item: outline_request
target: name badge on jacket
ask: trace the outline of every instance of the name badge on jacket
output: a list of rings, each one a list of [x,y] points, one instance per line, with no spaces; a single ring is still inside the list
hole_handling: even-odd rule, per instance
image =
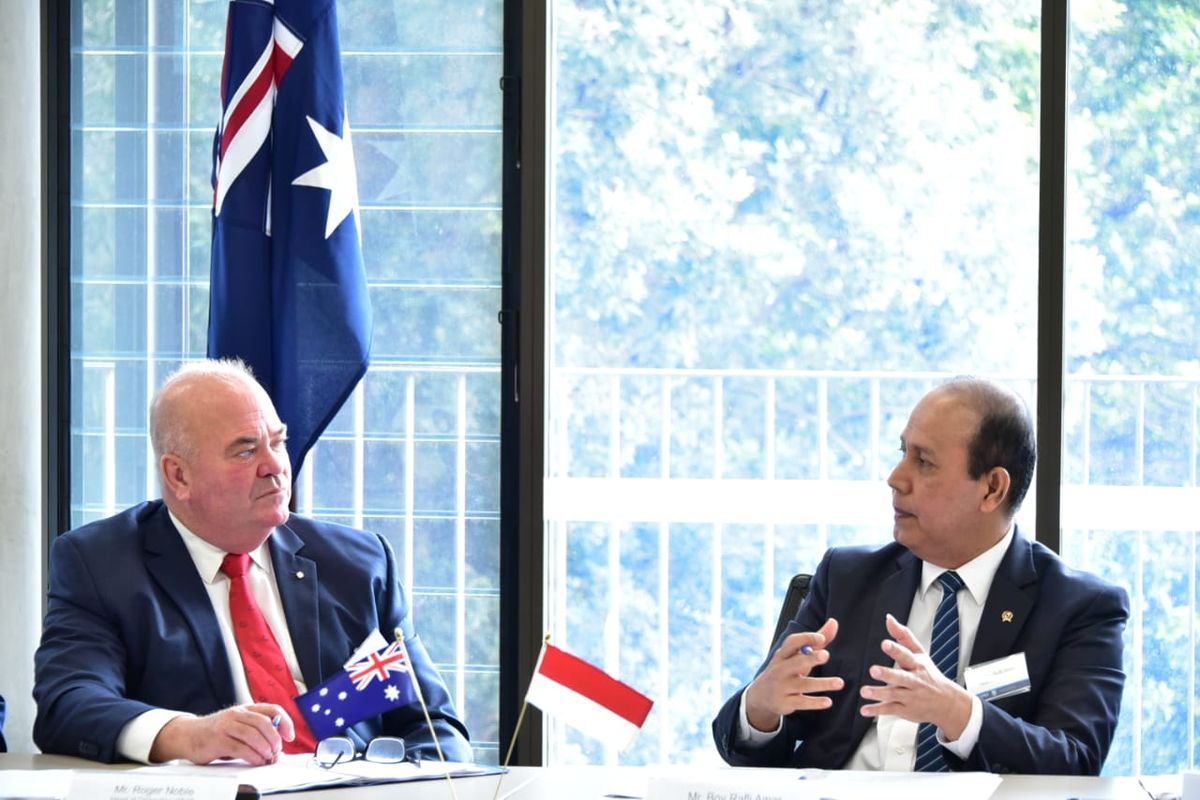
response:
[[[964,680],[967,690],[984,701],[990,701],[1030,691],[1030,683],[1024,652],[967,667],[964,673]]]

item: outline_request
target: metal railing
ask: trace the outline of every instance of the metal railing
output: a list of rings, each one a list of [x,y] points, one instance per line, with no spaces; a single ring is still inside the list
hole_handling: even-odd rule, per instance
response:
[[[656,634],[644,645],[659,668],[642,688],[656,696],[654,761],[696,757],[680,748],[679,731],[711,710],[673,707],[671,659],[672,531],[682,525],[702,526],[709,538],[702,579],[709,590],[707,606],[697,613],[714,633],[704,644],[706,702],[715,710],[732,685],[749,677],[725,645],[729,547],[735,526],[752,525],[761,537],[760,595],[747,613],[764,649],[787,581],[799,564],[778,562],[783,528],[801,526],[813,533],[806,545],[817,554],[832,542],[885,540],[890,534],[890,497],[884,481],[893,459],[888,453],[917,397],[946,376],[936,373],[723,370],[557,369],[552,373],[544,515],[547,527],[548,618],[557,641],[569,647],[580,634],[569,628],[568,546],[574,524],[601,525],[606,537],[600,566],[608,597],[620,598],[630,571],[621,551],[622,535],[634,524],[657,531],[657,556],[640,579],[660,601],[652,613]],[[498,512],[471,510],[466,493],[469,445],[498,442],[498,435],[469,432],[467,382],[471,376],[497,374],[499,368],[387,364],[374,368],[322,443],[351,449],[349,490],[335,502],[314,505],[312,479],[323,456],[321,444],[311,453],[299,493],[302,511],[362,525],[368,519],[392,519],[401,533],[392,537],[409,587],[426,596],[447,599],[453,607],[454,657],[441,665],[457,697],[464,697],[471,679],[495,675],[496,665],[468,661],[468,604],[485,596],[498,600],[498,589],[470,586],[465,569],[468,524],[475,519],[498,524]],[[1083,567],[1103,572],[1128,587],[1134,605],[1129,637],[1127,707],[1131,772],[1143,769],[1143,686],[1149,678],[1143,654],[1155,641],[1147,626],[1146,565],[1155,555],[1155,531],[1199,531],[1200,380],[1166,376],[1071,376],[1066,379],[1063,506],[1064,552]],[[105,516],[156,492],[144,425],[121,425],[118,359],[85,359],[79,363],[92,408],[74,432],[79,484],[89,488],[72,509],[78,522]],[[452,429],[434,437],[453,446],[453,507],[422,509],[415,497],[416,449],[426,435],[417,430],[419,380],[434,375],[455,382]],[[433,513],[453,521],[454,579],[446,585],[418,585],[414,551],[416,521]],[[401,508],[371,508],[366,501],[368,445],[384,442],[399,446],[404,466]],[[401,431],[369,431],[365,405],[370,383],[384,374],[403,377]],[[602,640],[593,657],[613,674],[622,675],[621,628],[634,612],[613,601],[591,633]],[[1127,531],[1137,553],[1115,573],[1111,558],[1088,550],[1090,531]],[[1179,680],[1188,686],[1186,754],[1195,752],[1196,669],[1191,658]],[[1186,638],[1196,652],[1196,548],[1191,549]],[[1035,381],[1019,376],[1002,379],[1034,406]],[[1021,516],[1032,521],[1033,496]],[[142,483],[121,483],[129,475],[143,476]],[[123,402],[146,406],[145,396]]]
[[[789,370],[557,369],[552,372],[545,502],[551,630],[560,642],[603,635],[603,647],[580,641],[615,675],[623,672],[618,632],[629,618],[646,612],[609,603],[601,623],[581,632],[567,624],[573,600],[567,590],[568,574],[581,568],[567,562],[572,528],[586,522],[606,529],[609,543],[597,572],[604,575],[610,597],[618,597],[629,567],[622,559],[619,541],[636,525],[658,530],[659,555],[640,582],[656,587],[654,671],[626,677],[650,682],[642,687],[659,698],[672,697],[670,546],[673,525],[704,525],[709,533],[704,569],[691,576],[709,589],[708,629],[713,632],[695,657],[706,659],[708,711],[714,711],[737,684],[749,678],[745,659],[726,652],[721,627],[730,623],[723,594],[730,579],[725,548],[730,525],[755,525],[761,550],[760,600],[747,615],[760,628],[763,654],[785,589],[798,564],[777,564],[776,531],[782,526],[811,526],[811,552],[820,553],[835,539],[880,542],[890,539],[889,441],[896,441],[915,399],[949,375],[934,373],[852,372]],[[1145,540],[1153,531],[1200,531],[1197,448],[1200,443],[1200,378],[1145,376],[1068,376],[1066,384],[1062,514],[1066,555],[1128,587],[1133,603],[1127,658],[1133,712],[1127,711],[1132,753],[1118,757],[1134,772],[1142,771],[1144,654],[1154,642],[1146,623],[1143,565],[1154,549]],[[691,752],[680,752],[677,718],[683,713],[668,701],[657,704],[656,761],[703,758],[708,743]],[[1107,552],[1090,552],[1086,531],[1132,531],[1138,553],[1134,564],[1115,565]],[[1195,753],[1195,667],[1187,664],[1188,732],[1185,754]],[[1035,379],[1000,377],[1035,408]],[[1189,640],[1195,645],[1196,580],[1193,553],[1188,610]],[[797,454],[796,426],[808,451],[803,469],[790,468],[783,453]],[[802,413],[784,407],[783,397],[804,397]],[[1031,525],[1036,497],[1031,495],[1019,517]],[[551,747],[564,748],[569,732],[556,728]],[[1173,470],[1148,468],[1167,453]],[[855,396],[857,408],[838,407],[846,395]],[[607,750],[602,759],[614,763],[618,754]],[[838,421],[849,421],[850,433],[838,429]]]
[[[499,499],[489,508],[471,508],[467,493],[470,468],[482,472],[499,469],[499,432],[472,431],[469,424],[468,381],[475,376],[499,375],[499,365],[375,364],[352,394],[342,412],[310,452],[297,480],[297,508],[300,513],[363,528],[382,523],[396,554],[418,627],[430,622],[420,619],[421,600],[433,600],[451,607],[451,619],[438,619],[439,629],[454,631],[450,655],[436,661],[469,725],[473,709],[465,701],[471,680],[494,680],[499,664],[474,662],[468,654],[490,651],[488,647],[468,648],[469,606],[481,603],[499,603],[499,585],[467,580],[468,548],[484,546],[478,537],[469,543],[467,526],[476,522],[495,527],[494,548],[499,549]],[[72,431],[76,455],[73,482],[83,490],[72,506],[73,525],[106,517],[143,499],[161,496],[143,414],[132,415],[139,424],[118,425],[122,410],[147,408],[153,387],[179,362],[154,363],[145,369],[151,380],[121,383],[118,365],[133,363],[117,359],[78,359],[84,382],[80,388],[96,411]],[[453,561],[453,578],[448,581],[431,580],[429,565],[417,565],[415,553],[419,522],[424,520],[452,521],[454,535],[444,555]],[[416,483],[420,463],[418,447],[429,442],[453,448],[452,463],[432,465],[454,483],[449,506],[421,503]],[[367,448],[383,442],[400,451],[400,503],[375,508],[366,502],[368,480],[377,480],[381,465],[368,463]],[[418,383],[429,378],[453,383],[453,408],[439,410],[450,414],[450,431],[423,431],[418,424]],[[372,394],[372,383],[385,377],[401,386],[400,396],[380,401],[396,403],[403,423],[399,430],[368,430],[366,397]],[[344,492],[315,491],[314,477],[335,448],[350,448],[348,475],[340,482]],[[493,757],[499,743],[480,734],[484,727],[476,724],[474,744],[484,757]],[[469,465],[469,447],[476,445],[491,446],[495,454],[482,456],[485,463]],[[476,713],[492,718],[493,707]]]

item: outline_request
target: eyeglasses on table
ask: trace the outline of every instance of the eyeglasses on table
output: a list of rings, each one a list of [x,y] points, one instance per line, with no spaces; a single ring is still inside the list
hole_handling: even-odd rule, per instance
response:
[[[314,763],[324,769],[330,769],[338,764],[360,759],[370,762],[384,764],[400,763],[406,760],[417,761],[417,754],[407,754],[404,738],[383,736],[372,739],[363,753],[357,753],[353,741],[347,737],[337,736],[324,739],[318,743],[314,756]]]

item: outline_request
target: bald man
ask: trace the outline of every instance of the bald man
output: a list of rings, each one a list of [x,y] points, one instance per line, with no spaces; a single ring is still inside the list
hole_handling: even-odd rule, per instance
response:
[[[42,641],[35,658],[35,742],[44,751],[110,762],[123,759],[152,763],[178,759],[204,764],[220,758],[241,758],[254,765],[271,763],[295,742],[303,724],[289,699],[337,674],[354,649],[375,629],[389,638],[400,627],[443,751],[450,760],[471,761],[466,729],[414,628],[392,549],[381,536],[289,514],[291,476],[285,429],[265,391],[239,361],[202,361],[188,364],[166,380],[151,402],[150,430],[163,497],[59,536],[51,548],[49,596]],[[246,567],[241,575],[283,657],[283,699],[256,698],[240,654],[231,614],[232,577],[222,565],[231,554]],[[432,735],[415,701],[352,726],[345,732],[359,747],[380,734],[405,738],[410,752],[436,758]]]

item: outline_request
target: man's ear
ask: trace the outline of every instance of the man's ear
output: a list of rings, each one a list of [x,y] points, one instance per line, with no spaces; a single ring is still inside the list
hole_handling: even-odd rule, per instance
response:
[[[1002,467],[993,467],[983,478],[986,491],[980,503],[980,510],[986,513],[991,513],[1003,507],[1011,486],[1011,477],[1007,470]]]
[[[186,463],[179,457],[168,452],[160,458],[160,468],[163,490],[179,500],[186,500],[190,495],[190,475]]]

